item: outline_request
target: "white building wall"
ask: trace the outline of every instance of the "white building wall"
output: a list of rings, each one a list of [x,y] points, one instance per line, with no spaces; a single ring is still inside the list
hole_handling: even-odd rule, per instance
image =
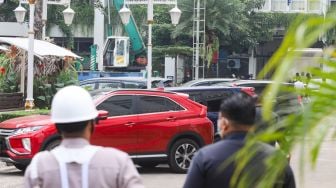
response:
[[[26,23],[22,23],[22,24],[15,22],[0,22],[0,36],[17,37],[27,37],[28,35],[28,24]]]
[[[74,37],[88,38],[92,38],[93,36],[93,27],[81,25],[76,25],[78,26],[72,26],[72,32],[74,35]],[[49,29],[49,32],[47,33],[47,37],[65,37],[65,36],[59,27],[60,26],[54,25]]]

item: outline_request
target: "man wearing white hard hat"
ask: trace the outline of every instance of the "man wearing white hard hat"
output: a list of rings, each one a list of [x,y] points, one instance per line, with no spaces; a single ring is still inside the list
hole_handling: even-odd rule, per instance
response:
[[[89,141],[94,129],[95,119],[99,116],[91,97],[87,91],[77,86],[69,86],[60,90],[54,97],[51,108],[51,119],[55,124],[58,131],[61,135],[63,139],[60,145],[51,151],[44,151],[35,155],[25,174],[24,187],[57,188],[144,188],[141,179],[130,157],[125,153],[115,149],[90,145]]]

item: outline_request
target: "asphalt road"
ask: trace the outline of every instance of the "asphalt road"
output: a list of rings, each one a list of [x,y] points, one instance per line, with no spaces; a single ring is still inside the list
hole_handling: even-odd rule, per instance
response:
[[[292,154],[291,165],[294,171],[298,187],[307,188],[331,188],[335,187],[336,183],[335,173],[336,171],[336,141],[327,140],[322,145],[319,157],[314,171],[310,165],[305,165],[303,169],[304,175],[302,178],[300,175],[300,170],[299,165],[301,160],[299,156],[300,156],[300,150],[296,149]],[[177,174],[171,173],[167,165],[162,165],[158,167],[151,169],[146,169],[138,168],[139,171],[143,179],[144,183],[147,188],[178,188],[182,187],[186,175],[182,174]],[[7,166],[3,163],[0,163],[0,188],[13,188],[22,187],[23,183],[23,173],[17,170],[12,166]]]

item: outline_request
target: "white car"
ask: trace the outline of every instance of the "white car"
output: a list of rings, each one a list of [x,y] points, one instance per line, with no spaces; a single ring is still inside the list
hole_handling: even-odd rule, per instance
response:
[[[235,78],[205,78],[207,79],[202,79],[194,80],[187,82],[181,85],[181,87],[188,87],[205,86],[210,86],[218,83],[227,82],[232,82],[238,80]]]

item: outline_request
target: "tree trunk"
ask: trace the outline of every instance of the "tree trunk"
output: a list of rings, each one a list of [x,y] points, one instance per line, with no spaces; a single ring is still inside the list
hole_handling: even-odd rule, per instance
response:
[[[42,17],[43,7],[43,0],[37,0],[35,6],[34,24],[35,39],[43,40],[42,39],[43,23]]]

